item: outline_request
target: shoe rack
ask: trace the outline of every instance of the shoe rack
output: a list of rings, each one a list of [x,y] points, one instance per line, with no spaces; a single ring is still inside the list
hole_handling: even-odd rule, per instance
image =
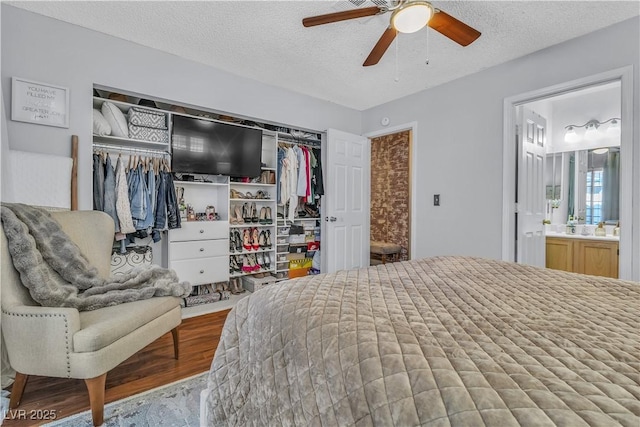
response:
[[[229,275],[232,279],[250,275],[263,276],[275,272],[276,228],[276,155],[275,135],[264,131],[262,150],[262,172],[260,176],[249,180],[230,180],[229,188]]]
[[[288,208],[288,204],[278,204],[276,247],[276,282],[312,274],[316,274],[320,271],[311,269],[313,256],[316,251],[320,251],[320,236],[321,220],[320,212],[311,208],[311,206],[305,203],[297,207],[293,221],[285,218]],[[310,149],[321,149],[321,142],[317,134],[304,133],[300,135],[291,132],[277,134],[278,145],[286,148],[294,145],[305,146]],[[304,230],[301,234],[291,232],[293,224]],[[316,200],[315,206],[321,206],[321,198]]]

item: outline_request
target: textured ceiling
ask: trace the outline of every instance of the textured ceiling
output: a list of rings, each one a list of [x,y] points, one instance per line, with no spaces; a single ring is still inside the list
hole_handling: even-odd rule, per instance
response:
[[[481,70],[616,23],[640,14],[640,1],[432,1],[434,5],[480,31],[483,36],[464,49],[433,30],[426,28],[413,34],[401,34],[377,66],[365,67],[361,65],[387,26],[390,14],[306,28],[300,22],[305,17],[354,8],[354,4],[347,1],[270,1],[121,1],[42,1],[7,2],[8,4],[161,50],[243,76],[359,110],[363,110]],[[351,0],[365,7],[373,5],[370,1]]]

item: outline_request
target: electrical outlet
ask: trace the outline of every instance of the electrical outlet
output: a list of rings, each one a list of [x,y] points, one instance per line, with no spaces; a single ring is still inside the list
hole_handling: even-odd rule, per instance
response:
[[[433,202],[434,206],[440,206],[440,194],[434,194]]]

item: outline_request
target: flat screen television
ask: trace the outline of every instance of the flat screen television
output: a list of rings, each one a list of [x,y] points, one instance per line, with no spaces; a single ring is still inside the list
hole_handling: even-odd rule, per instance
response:
[[[261,173],[262,130],[184,116],[173,115],[172,142],[172,171],[176,173],[216,175],[227,175],[233,177],[258,177]]]

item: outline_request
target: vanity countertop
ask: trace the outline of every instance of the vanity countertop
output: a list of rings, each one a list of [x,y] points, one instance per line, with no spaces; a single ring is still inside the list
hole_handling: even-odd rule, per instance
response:
[[[578,233],[574,234],[569,234],[562,232],[546,231],[545,233],[545,237],[567,238],[580,239],[592,240],[611,241],[619,241],[619,236],[608,235],[604,236],[596,236],[592,234],[590,235],[583,235]]]

